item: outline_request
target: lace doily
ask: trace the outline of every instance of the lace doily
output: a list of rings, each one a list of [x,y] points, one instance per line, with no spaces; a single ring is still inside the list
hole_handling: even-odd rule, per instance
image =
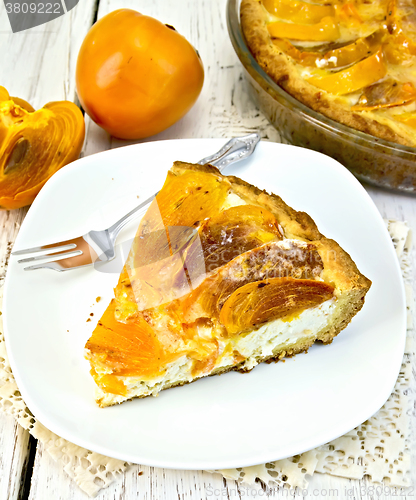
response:
[[[405,223],[390,220],[386,222],[400,261],[406,288],[408,316],[408,340],[401,370],[394,391],[386,403],[375,415],[352,431],[328,444],[294,457],[256,466],[216,471],[221,473],[224,477],[248,484],[252,484],[259,479],[269,486],[284,486],[306,488],[308,483],[308,477],[318,472],[355,479],[360,479],[367,475],[375,484],[382,481],[392,486],[405,487],[410,485],[410,422],[408,414],[411,407],[411,392],[409,388],[415,355],[413,336],[413,303],[410,258],[411,236],[409,228]],[[2,302],[2,292],[0,288],[0,411],[13,416],[17,422],[42,443],[45,449],[63,468],[82,490],[92,497],[115,481],[129,467],[128,463],[107,457],[80,447],[65,440],[48,430],[33,417],[23,401],[15,381],[8,361],[4,339],[1,316]]]

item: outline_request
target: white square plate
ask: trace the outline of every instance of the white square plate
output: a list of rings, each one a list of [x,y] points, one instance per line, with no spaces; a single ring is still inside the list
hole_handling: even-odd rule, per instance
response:
[[[391,240],[376,207],[358,181],[336,161],[313,151],[280,144],[262,142],[251,159],[225,170],[261,188],[280,195],[291,206],[312,216],[322,233],[335,240],[350,254],[360,270],[373,281],[363,309],[329,346],[315,345],[309,351],[283,363],[258,365],[250,374],[230,373],[200,380],[190,385],[162,392],[159,397],[136,400],[105,409],[98,408],[94,401],[94,383],[89,373],[89,365],[83,356],[84,345],[112,297],[119,274],[99,272],[92,267],[64,273],[47,270],[24,272],[16,257],[11,257],[5,285],[4,318],[7,347],[14,375],[25,401],[37,419],[55,433],[77,444],[100,453],[136,463],[180,469],[216,469],[251,465],[279,459],[303,452],[340,436],[364,421],[380,408],[391,393],[399,371],[405,343],[405,298],[400,270]],[[196,161],[220,148],[225,139],[187,139],[145,143],[109,151],[81,159],[64,168],[52,177],[35,200],[20,230],[15,250],[62,240],[107,227],[141,201],[161,188],[173,160]],[[119,237],[120,242],[133,237],[138,224],[136,220]]]

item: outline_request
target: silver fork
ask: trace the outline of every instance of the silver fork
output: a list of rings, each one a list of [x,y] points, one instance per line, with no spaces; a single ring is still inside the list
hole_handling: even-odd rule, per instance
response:
[[[13,251],[12,256],[19,255],[41,253],[43,254],[18,260],[18,263],[26,263],[47,259],[47,261],[23,268],[25,270],[50,269],[61,272],[87,266],[97,262],[105,262],[113,260],[116,256],[115,249],[115,241],[122,228],[129,222],[137,217],[143,216],[151,203],[158,193],[155,194],[143,202],[107,229],[98,231],[93,230],[80,237],[28,249]],[[200,160],[198,164],[210,164],[215,166],[221,171],[227,166],[247,158],[253,153],[260,139],[259,134],[255,133],[246,136],[234,138],[229,141],[216,153]]]

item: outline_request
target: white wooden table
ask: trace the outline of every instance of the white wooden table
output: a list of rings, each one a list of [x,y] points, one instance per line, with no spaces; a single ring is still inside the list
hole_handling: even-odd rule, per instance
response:
[[[279,135],[249,100],[242,77],[242,68],[231,46],[226,29],[224,0],[80,0],[78,6],[66,15],[47,24],[22,33],[12,34],[3,2],[0,3],[0,84],[6,87],[12,95],[26,99],[36,108],[43,106],[46,102],[65,99],[77,102],[75,91],[75,67],[78,51],[84,37],[94,20],[117,8],[129,7],[157,18],[176,27],[199,51],[205,66],[205,84],[199,100],[187,116],[174,126],[150,140],[198,137],[229,137],[259,131],[265,140],[279,141]],[[88,498],[38,444],[10,418],[0,414],[0,499],[65,500]],[[121,480],[99,494],[98,499],[190,499],[227,498],[231,499],[264,497],[269,498],[288,497],[280,492],[267,493],[259,483],[248,490],[232,481],[226,481],[219,475],[212,475],[206,472],[189,472],[158,469],[133,465]],[[369,187],[368,191],[384,217],[408,221],[411,227],[416,227],[416,197],[389,193]],[[354,497],[369,499],[368,495],[362,496],[359,486],[366,483],[317,474],[310,483],[310,496],[345,499],[353,497],[347,495],[346,488],[354,487]],[[0,211],[0,270],[7,261],[11,247],[27,208],[10,212]],[[82,154],[87,155],[128,144],[110,137],[86,116],[86,138]],[[416,494],[414,490],[407,498],[414,498]],[[415,412],[412,418],[416,425]],[[4,277],[0,274],[0,284]]]

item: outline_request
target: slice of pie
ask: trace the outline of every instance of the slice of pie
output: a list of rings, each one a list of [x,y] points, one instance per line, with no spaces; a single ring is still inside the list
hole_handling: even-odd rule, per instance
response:
[[[176,162],[169,172],[164,185],[141,222],[111,302],[86,345],[86,355],[91,365],[91,373],[97,385],[97,403],[104,407],[137,397],[156,396],[161,390],[191,382],[205,376],[223,373],[232,370],[249,371],[260,362],[279,359],[305,351],[317,340],[329,344],[362,307],[371,282],[359,272],[351,258],[335,241],[325,238],[307,213],[294,211],[277,196],[260,190],[236,177],[224,176],[214,167]]]
[[[277,84],[302,103],[325,116],[361,131],[408,146],[416,147],[416,3],[412,0],[320,0],[309,1],[295,0],[241,0],[241,24],[248,47],[262,68]]]

